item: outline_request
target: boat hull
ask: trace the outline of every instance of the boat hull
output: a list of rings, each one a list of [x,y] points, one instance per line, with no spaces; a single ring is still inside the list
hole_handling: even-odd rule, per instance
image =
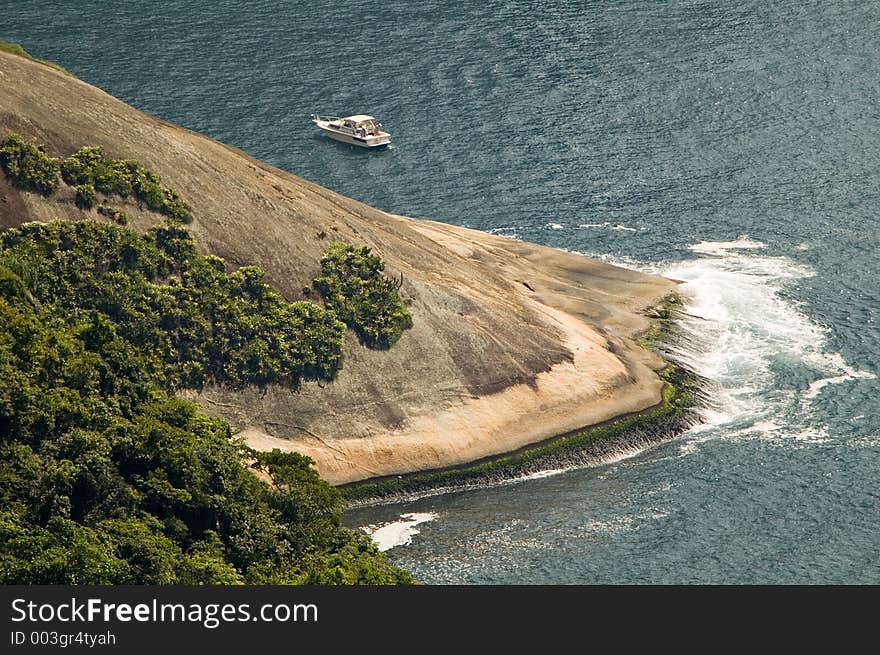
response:
[[[337,141],[364,148],[377,148],[387,146],[390,142],[390,136],[382,135],[359,137],[339,132],[319,126],[322,132],[330,138]]]
[[[366,115],[356,115],[343,118],[335,117],[323,117],[313,113],[312,121],[321,131],[329,137],[340,142],[363,148],[379,148],[390,144],[391,136],[388,132],[382,131],[379,125],[375,124],[373,117]]]

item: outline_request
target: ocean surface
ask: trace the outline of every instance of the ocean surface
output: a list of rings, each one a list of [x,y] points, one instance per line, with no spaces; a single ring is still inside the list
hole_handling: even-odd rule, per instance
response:
[[[394,561],[430,583],[880,583],[880,171],[880,2],[794,0],[723,2],[684,0],[413,2],[167,1],[163,2],[0,0],[0,38],[13,41],[143,110],[224,141],[291,172],[388,211],[449,222],[573,251],[684,281],[687,309],[675,355],[711,381],[712,405],[702,410],[703,424],[669,442],[600,467],[555,471],[473,490],[351,510],[345,523],[367,530]],[[385,152],[362,152],[321,137],[308,120],[315,113],[373,113],[394,136]]]

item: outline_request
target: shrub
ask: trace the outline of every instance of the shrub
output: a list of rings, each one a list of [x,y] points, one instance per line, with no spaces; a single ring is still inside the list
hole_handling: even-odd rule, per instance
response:
[[[105,205],[101,205],[97,209],[98,213],[109,218],[119,225],[126,225],[128,221],[127,215],[123,210]]]
[[[18,275],[6,266],[0,263],[0,295],[9,298],[26,298],[27,289],[24,283]]]
[[[22,136],[13,133],[8,135],[0,144],[0,166],[16,187],[28,191],[32,191],[47,196],[51,195],[58,187],[58,160],[48,156],[42,146],[27,143]]]
[[[165,194],[163,188],[156,177],[151,174],[143,175],[139,175],[133,179],[133,185],[137,192],[137,198],[144,203],[152,210],[160,212],[164,206],[165,202]]]
[[[191,218],[190,210],[176,192],[162,185],[159,177],[133,160],[122,161],[105,156],[102,148],[93,146],[84,146],[61,163],[61,174],[64,181],[71,185],[92,184],[95,190],[109,196],[113,195],[125,198],[133,195],[151,210],[164,214],[176,220],[187,221]]]
[[[94,184],[94,177],[91,170],[103,161],[103,153],[101,147],[84,146],[75,154],[68,157],[63,160],[60,167],[62,179],[68,184],[72,186],[87,183]]]
[[[398,291],[401,283],[390,279],[383,274],[384,264],[379,256],[372,253],[369,247],[357,247],[349,243],[335,242],[327,249],[321,260],[321,275],[314,280],[313,285],[324,298],[327,305],[354,331],[365,345],[375,348],[389,348],[402,336],[402,330],[412,327],[412,317],[400,298]]]
[[[174,219],[186,222],[191,218],[190,210],[175,191],[163,186],[159,177],[150,171],[142,167],[136,161],[129,161],[124,163],[130,173],[131,185],[138,200],[145,203],[151,210],[165,214]]]
[[[114,195],[126,198],[132,194],[132,177],[129,168],[125,162],[106,157],[101,147],[84,146],[73,155],[64,159],[61,165],[61,174],[65,182],[71,185],[90,184],[98,191],[106,195]]]
[[[189,208],[176,193],[166,188],[165,190],[165,203],[161,211],[173,219],[183,222],[191,222],[191,214]]]
[[[84,210],[91,209],[95,204],[97,200],[96,196],[95,187],[91,184],[86,183],[75,186],[76,194],[75,202],[77,207]]]

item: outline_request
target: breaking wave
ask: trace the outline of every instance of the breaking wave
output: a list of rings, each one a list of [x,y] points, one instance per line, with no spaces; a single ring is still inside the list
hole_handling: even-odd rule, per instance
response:
[[[755,433],[817,442],[827,437],[825,425],[811,423],[810,403],[829,385],[876,377],[872,374],[849,366],[840,353],[827,351],[828,330],[810,319],[803,306],[786,293],[798,281],[812,276],[814,271],[787,258],[765,254],[765,244],[745,237],[729,242],[700,242],[689,249],[703,257],[662,267],[655,272],[682,282],[680,289],[686,310],[678,322],[681,334],[678,340],[665,346],[666,354],[708,380],[707,402],[700,410],[704,423],[694,428],[682,447],[685,452],[693,451],[712,428],[724,428],[727,434]]]

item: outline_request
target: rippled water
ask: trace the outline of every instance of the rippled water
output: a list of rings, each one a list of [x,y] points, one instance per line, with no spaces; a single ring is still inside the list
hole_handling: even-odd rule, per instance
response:
[[[796,1],[720,3],[681,0],[592,2],[424,2],[287,3],[280,0],[146,3],[0,0],[0,38],[15,41],[140,108],[232,144],[266,161],[386,210],[460,224],[583,253],[683,280],[689,309],[677,355],[712,380],[712,406],[704,409],[704,425],[671,442],[610,465],[559,473],[501,486],[352,511],[346,521],[384,536],[390,557],[431,583],[754,582],[880,582],[880,386],[879,382],[880,168],[880,5],[875,3]],[[312,113],[374,113],[393,135],[393,146],[381,154],[358,151],[317,136],[307,117]]]

